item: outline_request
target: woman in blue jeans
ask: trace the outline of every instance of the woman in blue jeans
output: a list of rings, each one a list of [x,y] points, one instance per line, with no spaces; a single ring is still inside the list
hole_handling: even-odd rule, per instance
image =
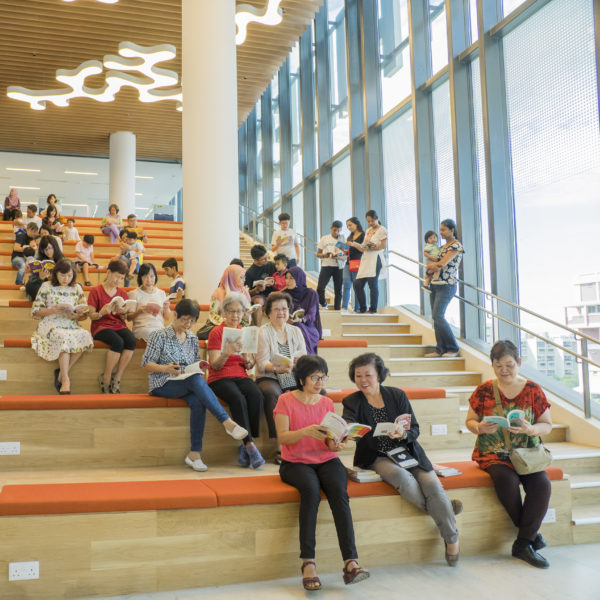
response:
[[[351,292],[358,270],[362,253],[354,247],[350,246],[348,253],[348,258],[343,270],[343,280],[342,311],[348,311]],[[357,217],[351,217],[346,221],[346,225],[350,233],[347,243],[351,241],[360,245],[364,240],[364,231],[362,225]],[[361,312],[361,306],[357,303],[356,296],[353,305],[355,312]]]
[[[464,251],[462,245],[456,238],[456,223],[451,219],[445,219],[440,226],[440,234],[446,243],[441,247],[438,261],[430,263],[427,267],[427,274],[432,275],[439,272],[439,277],[431,282],[430,287],[431,292],[430,299],[432,315],[436,340],[436,346],[435,351],[424,355],[429,358],[458,356],[459,348],[451,327],[445,318],[445,313],[448,305],[456,293],[459,267]]]
[[[175,306],[176,317],[171,325],[151,334],[141,365],[149,372],[149,386],[151,395],[173,398],[183,398],[190,408],[190,422],[191,450],[185,459],[185,464],[197,471],[206,471],[207,467],[201,458],[202,440],[206,418],[207,408],[223,426],[228,434],[238,441],[248,436],[247,430],[241,427],[231,419],[199,372],[183,379],[173,379],[184,371],[185,367],[200,360],[198,338],[189,329],[195,325],[200,313],[200,308],[196,300],[184,299]]]

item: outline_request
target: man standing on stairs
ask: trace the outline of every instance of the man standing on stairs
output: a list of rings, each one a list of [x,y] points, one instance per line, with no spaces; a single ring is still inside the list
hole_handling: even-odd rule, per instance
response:
[[[318,283],[317,290],[320,307],[327,308],[327,304],[325,296],[325,290],[332,276],[334,283],[334,310],[341,310],[342,294],[343,270],[346,257],[343,250],[335,244],[339,242],[344,243],[344,236],[340,234],[342,226],[342,221],[336,220],[331,224],[330,234],[323,236],[319,241],[317,253],[317,257],[322,260]]]
[[[271,246],[271,250],[276,253],[283,253],[288,259],[288,269],[297,265],[300,259],[300,252],[298,240],[296,232],[290,228],[291,216],[287,213],[281,213],[278,218],[281,229],[273,232]]]

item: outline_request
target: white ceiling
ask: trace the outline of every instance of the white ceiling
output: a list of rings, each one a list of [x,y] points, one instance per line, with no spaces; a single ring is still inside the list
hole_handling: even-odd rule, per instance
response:
[[[42,206],[46,206],[46,197],[53,192],[60,201],[62,215],[99,216],[105,213],[108,205],[109,191],[109,158],[93,158],[52,155],[0,152],[0,194],[2,202],[12,186],[18,189],[22,205],[33,203]],[[137,161],[136,176],[152,177],[152,179],[136,179],[136,212],[141,219],[156,205],[167,205],[182,186],[181,164],[143,161]],[[12,171],[6,168],[18,168],[39,169],[39,172]],[[65,174],[66,171],[97,173],[97,175]],[[27,187],[40,189],[25,189]]]

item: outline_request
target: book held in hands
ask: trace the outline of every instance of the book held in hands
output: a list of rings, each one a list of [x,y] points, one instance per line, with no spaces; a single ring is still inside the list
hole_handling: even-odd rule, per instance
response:
[[[401,434],[410,428],[411,420],[411,415],[407,413],[408,414],[399,415],[394,422],[381,422],[377,424],[373,434],[374,437],[385,436],[392,434]]]
[[[367,425],[356,423],[348,423],[340,416],[333,412],[327,412],[320,424],[327,432],[327,436],[332,439],[337,445],[342,439],[347,438],[353,440],[361,438],[367,433],[371,431],[371,427]]]
[[[484,417],[484,421],[489,423],[493,423],[497,424],[501,428],[507,428],[513,426],[519,427],[522,424],[518,421],[525,419],[525,415],[524,411],[518,409],[514,409],[509,412],[505,417],[493,415]]]
[[[383,481],[379,474],[375,471],[370,469],[365,469],[355,466],[351,467],[347,467],[348,477],[352,480],[361,483]]]
[[[293,321],[302,319],[303,318],[305,314],[305,310],[303,309],[298,309],[292,313],[291,318]]]
[[[180,374],[176,376],[170,376],[168,380],[182,380],[187,378],[193,375],[198,374],[202,375],[204,370],[209,366],[209,362],[205,360],[201,360],[190,364],[186,366]]]
[[[114,313],[118,311],[127,313],[135,311],[137,306],[137,302],[133,299],[129,299],[125,300],[120,296],[115,296],[107,305],[111,313]]]
[[[39,259],[35,259],[27,263],[29,269],[31,274],[39,274],[43,270],[48,272],[52,271],[55,265],[54,261],[49,259],[41,261]]]
[[[227,344],[230,343],[234,344],[236,349],[236,353],[256,353],[258,342],[258,327],[252,326],[239,329],[227,327],[223,327],[223,333],[221,351],[224,352]]]

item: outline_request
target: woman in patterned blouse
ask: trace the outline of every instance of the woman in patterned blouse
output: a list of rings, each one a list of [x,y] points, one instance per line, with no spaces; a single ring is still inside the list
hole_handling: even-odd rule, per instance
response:
[[[189,299],[183,299],[175,307],[175,320],[167,327],[151,334],[141,365],[149,372],[149,394],[171,398],[183,398],[190,408],[190,422],[191,450],[185,459],[185,464],[197,471],[206,471],[208,466],[201,460],[202,440],[206,418],[207,408],[223,426],[228,434],[238,441],[246,438],[249,432],[231,419],[199,372],[180,379],[174,379],[184,374],[185,368],[200,360],[198,338],[189,329],[196,324],[201,309],[196,301]]]
[[[540,568],[548,568],[549,562],[536,551],[546,546],[546,542],[538,531],[549,505],[551,486],[547,473],[543,471],[526,475],[517,474],[508,456],[502,431],[497,424],[484,421],[484,417],[494,415],[496,407],[494,385],[497,387],[504,417],[513,409],[523,410],[525,419],[519,419],[519,424],[508,427],[512,447],[530,447],[538,445],[540,435],[550,433],[552,426],[549,404],[541,387],[518,374],[521,363],[517,348],[512,342],[505,340],[495,342],[490,354],[493,370],[498,380],[484,382],[476,388],[469,400],[470,406],[465,424],[471,432],[478,436],[472,457],[492,478],[498,497],[518,530],[518,536],[512,547],[512,555]],[[520,483],[525,490],[525,499],[521,500]]]
[[[434,352],[426,354],[425,357],[436,358],[441,356],[448,357],[458,356],[459,348],[451,328],[444,316],[448,305],[456,293],[459,267],[464,251],[462,245],[456,238],[456,223],[451,219],[445,219],[440,226],[440,234],[446,243],[441,247],[439,259],[435,262],[431,262],[427,267],[427,275],[433,275],[439,273],[438,277],[431,282],[430,289],[431,293],[430,298],[432,316],[436,340],[436,347]]]

